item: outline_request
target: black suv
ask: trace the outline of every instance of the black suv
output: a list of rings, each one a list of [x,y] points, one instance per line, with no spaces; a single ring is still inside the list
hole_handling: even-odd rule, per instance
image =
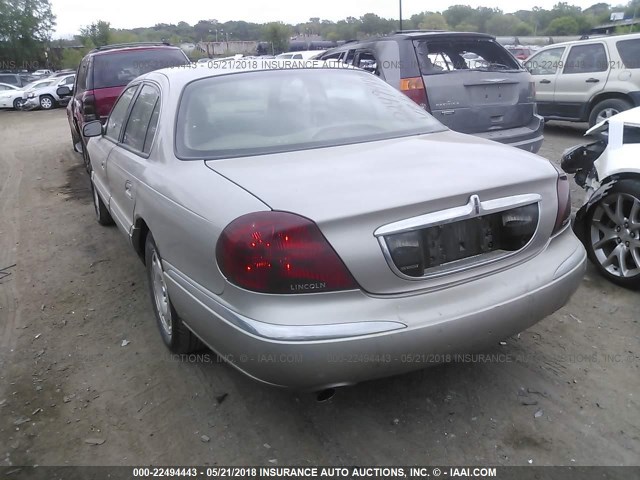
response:
[[[491,36],[486,34],[436,31],[402,31],[389,36],[347,43],[324,53],[320,58],[324,60],[336,60],[362,68],[377,75],[422,106],[441,122],[453,130],[478,136],[536,153],[542,144],[544,121],[536,112],[535,89],[531,75],[514,57]]]
[[[110,45],[99,47],[89,52],[82,60],[78,68],[73,91],[62,87],[57,90],[58,97],[71,96],[67,109],[67,113],[74,151],[82,152],[87,169],[91,168],[85,146],[86,141],[81,134],[84,123],[98,119],[104,123],[108,116],[114,103],[129,82],[139,76],[157,69],[190,65],[190,60],[180,48],[164,42],[140,42],[136,43]]]

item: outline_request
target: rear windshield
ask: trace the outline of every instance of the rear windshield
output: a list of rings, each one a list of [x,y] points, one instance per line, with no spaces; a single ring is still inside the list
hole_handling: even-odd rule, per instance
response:
[[[0,75],[0,83],[6,83],[12,85],[19,85],[20,81],[19,82],[19,77],[16,75]]]
[[[636,39],[618,41],[616,45],[625,68],[632,69],[636,69],[640,68],[640,38]]]
[[[164,49],[148,49],[95,55],[92,77],[89,83],[93,89],[124,86],[137,77],[157,69],[190,64],[182,50],[171,48]]]
[[[461,71],[479,70],[484,71],[497,71],[520,70],[519,64],[501,45],[491,39],[453,39],[423,40],[415,40],[414,45],[418,59],[418,64],[423,75],[440,74]]]
[[[283,152],[364,142],[433,132],[445,129],[438,121],[407,97],[376,77],[361,71],[292,69],[286,70],[256,71],[204,78],[191,83],[185,88],[180,104],[176,127],[176,155],[182,159],[212,159]]]

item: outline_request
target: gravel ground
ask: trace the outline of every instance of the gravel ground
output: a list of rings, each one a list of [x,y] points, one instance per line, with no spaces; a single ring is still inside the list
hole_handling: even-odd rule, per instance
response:
[[[115,228],[103,228],[95,223],[88,185],[79,154],[73,154],[64,109],[51,111],[0,112],[0,398],[0,465],[118,465],[122,464],[297,465],[324,464],[353,465],[431,464],[474,465],[637,465],[640,458],[640,354],[639,343],[640,295],[603,281],[590,266],[581,287],[566,307],[489,353],[502,354],[508,361],[447,364],[411,374],[343,388],[330,402],[318,403],[312,395],[279,390],[255,383],[205,352],[197,358],[181,359],[170,356],[156,331],[142,264]],[[549,124],[541,154],[557,163],[563,150],[581,141],[581,126]],[[574,188],[574,208],[583,196]]]

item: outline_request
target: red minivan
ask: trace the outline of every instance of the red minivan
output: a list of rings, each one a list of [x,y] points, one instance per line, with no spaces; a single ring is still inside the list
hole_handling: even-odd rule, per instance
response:
[[[181,49],[166,43],[138,43],[109,45],[97,48],[91,51],[84,57],[79,65],[72,94],[72,98],[67,107],[67,114],[72,136],[73,147],[76,152],[82,152],[86,168],[90,171],[90,163],[84,147],[86,141],[81,134],[84,123],[98,119],[105,123],[113,105],[127,84],[138,76],[160,68],[186,66],[190,64],[190,60]]]

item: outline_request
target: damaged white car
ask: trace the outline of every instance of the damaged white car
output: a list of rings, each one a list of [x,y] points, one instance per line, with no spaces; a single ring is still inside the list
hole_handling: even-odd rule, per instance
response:
[[[640,288],[640,106],[608,118],[588,130],[586,134],[600,137],[599,141],[570,148],[563,154],[562,167],[565,172],[575,174],[574,181],[586,191],[585,203],[577,213],[574,229],[585,245],[589,258],[606,278],[620,285],[633,288]]]

